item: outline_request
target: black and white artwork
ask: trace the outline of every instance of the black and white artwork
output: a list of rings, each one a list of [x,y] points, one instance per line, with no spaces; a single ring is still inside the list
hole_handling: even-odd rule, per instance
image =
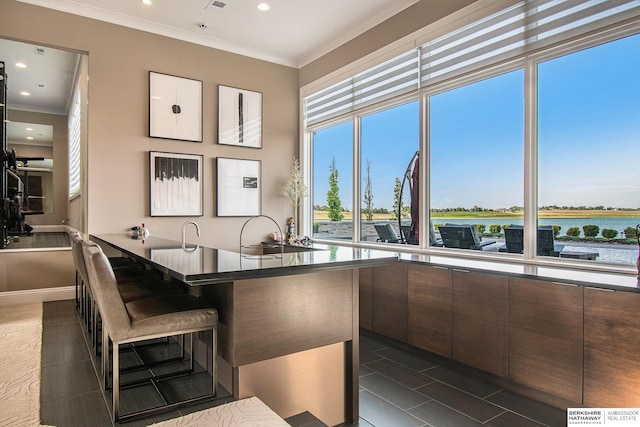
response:
[[[262,93],[230,87],[219,85],[218,122],[219,144],[258,148],[262,148]]]
[[[150,216],[202,216],[202,155],[183,154],[159,152],[151,152],[150,153]]]
[[[149,131],[150,137],[162,138],[198,142],[202,142],[202,81],[153,72],[149,72]]]
[[[252,216],[261,214],[261,162],[258,160],[249,160],[217,157],[217,216]]]

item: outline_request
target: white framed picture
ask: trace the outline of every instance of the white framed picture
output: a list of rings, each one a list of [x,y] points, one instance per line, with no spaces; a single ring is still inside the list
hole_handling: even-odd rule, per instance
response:
[[[253,148],[262,148],[262,93],[230,87],[218,85],[218,144],[241,146]]]
[[[261,214],[261,161],[257,160],[248,160],[217,157],[217,216],[253,216]]]
[[[153,72],[149,72],[149,137],[181,140],[195,142],[202,142],[202,81]]]
[[[150,216],[202,216],[202,206],[203,192],[202,187],[203,155],[183,154],[150,151]]]

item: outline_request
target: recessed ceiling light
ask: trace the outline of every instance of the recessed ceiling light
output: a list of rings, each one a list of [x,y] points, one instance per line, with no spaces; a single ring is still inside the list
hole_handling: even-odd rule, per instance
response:
[[[33,129],[29,127],[25,128],[26,131],[33,131]]]
[[[150,5],[152,4],[152,0],[142,0],[142,3],[146,5]]]
[[[18,62],[14,65],[18,68],[27,68],[27,65],[25,63],[21,62]]]
[[[259,3],[257,6],[258,9],[262,11],[268,11],[270,9],[270,5],[267,3],[266,3],[262,2],[264,3]]]
[[[20,94],[20,95],[25,96],[30,96],[31,94],[29,92],[25,91],[21,91]]]
[[[35,138],[32,136],[27,136],[26,139],[28,140],[32,140]]]

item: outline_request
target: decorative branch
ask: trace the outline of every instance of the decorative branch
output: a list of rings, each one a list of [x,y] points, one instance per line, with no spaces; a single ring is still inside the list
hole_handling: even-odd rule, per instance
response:
[[[307,195],[308,189],[304,182],[304,180],[299,161],[294,156],[292,164],[292,169],[288,180],[283,191],[283,196],[287,197],[296,211],[299,206],[301,199]]]

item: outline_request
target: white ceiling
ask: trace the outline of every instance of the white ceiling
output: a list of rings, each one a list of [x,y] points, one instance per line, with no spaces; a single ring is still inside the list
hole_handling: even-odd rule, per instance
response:
[[[152,5],[146,6],[139,0],[18,0],[23,2],[71,13],[196,43],[272,62],[295,67],[301,67],[396,14],[419,0],[219,0],[227,5],[221,8],[213,6],[213,0],[152,0]],[[258,10],[256,5],[262,1],[270,3],[271,9],[265,12]],[[198,23],[204,23],[207,28],[201,28]]]
[[[272,8],[266,12],[258,10],[257,5],[261,0],[218,0],[227,4],[221,8],[212,5],[213,0],[152,0],[152,6],[145,6],[141,0],[18,0],[23,2],[92,18],[199,44],[292,67],[301,67],[336,48],[420,0],[266,0]],[[66,115],[80,55],[67,51],[0,39],[0,61],[5,61],[8,78],[8,109]],[[27,68],[16,68],[17,61],[26,64]],[[20,95],[23,90],[31,94],[27,97]],[[205,23],[206,28],[200,28],[200,23]]]

